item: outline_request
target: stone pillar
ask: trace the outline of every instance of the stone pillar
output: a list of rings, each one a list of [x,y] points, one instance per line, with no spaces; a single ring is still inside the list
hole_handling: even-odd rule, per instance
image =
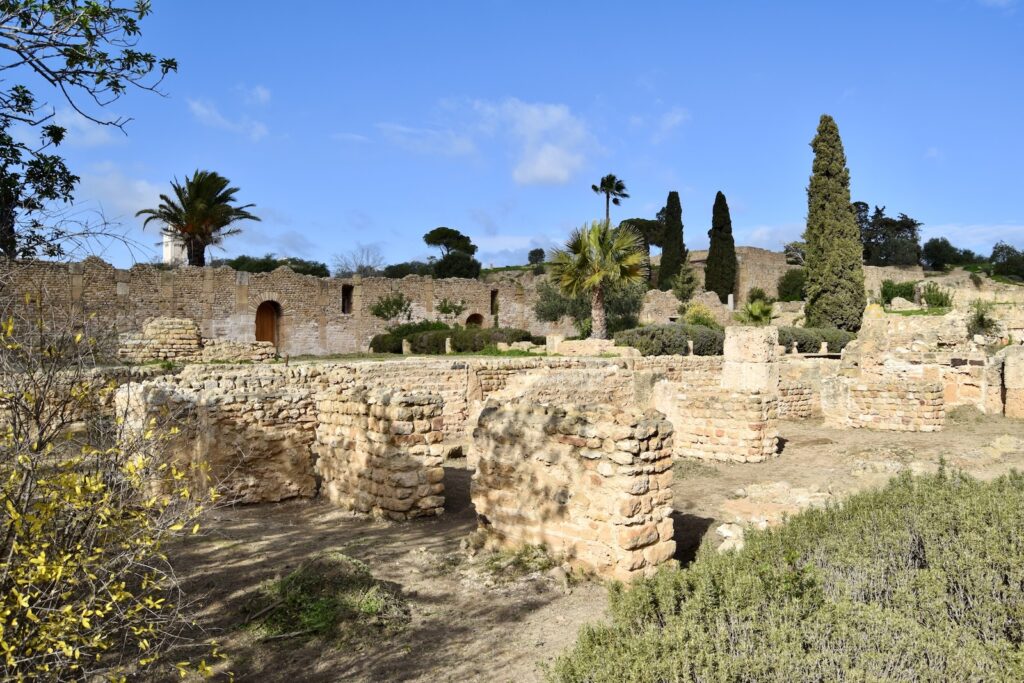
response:
[[[727,297],[727,306],[730,311],[735,311],[735,299],[733,293],[729,293]]]
[[[721,388],[735,391],[755,391],[774,395],[777,394],[779,381],[779,368],[775,354],[775,350],[778,343],[778,330],[775,326],[759,327],[731,326],[726,328],[724,347],[724,357]]]
[[[453,354],[454,352],[452,344],[452,340],[451,337],[446,337],[444,343],[444,348],[445,354]]]
[[[549,355],[553,355],[558,353],[558,347],[565,339],[563,335],[558,335],[550,334],[546,336],[546,353]]]
[[[402,339],[402,355],[408,355],[412,354],[411,343],[408,339]]]
[[[1005,399],[1004,414],[1008,417],[1020,419],[1024,417],[1024,346],[1012,346],[1002,352],[1005,356],[1003,379],[1005,391]]]

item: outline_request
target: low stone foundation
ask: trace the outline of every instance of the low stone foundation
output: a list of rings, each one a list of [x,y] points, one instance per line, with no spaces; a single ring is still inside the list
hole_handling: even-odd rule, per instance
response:
[[[322,478],[321,492],[330,501],[348,509],[398,520],[440,515],[444,506],[443,434],[442,399],[436,395],[423,393],[400,393],[389,389],[359,386],[340,392],[328,390],[316,397],[319,418],[313,450],[318,456],[316,472]]]
[[[823,381],[823,400],[826,422],[829,426],[843,428],[864,428],[877,430],[930,432],[942,430],[945,420],[945,408],[942,382],[912,382],[906,381],[895,383],[882,382],[866,383],[843,377],[836,377]]]
[[[812,417],[814,413],[815,394],[811,385],[806,383],[792,382],[780,382],[777,412],[780,419],[806,419]]]
[[[643,412],[609,406],[546,406],[523,399],[504,401],[488,400],[474,429],[471,453],[478,464],[470,492],[483,529],[502,545],[545,544],[554,554],[564,554],[570,562],[604,577],[626,580],[651,573],[674,555],[672,508],[671,426],[658,411]]]
[[[774,395],[755,392],[736,392],[720,389],[677,393],[672,400],[676,406],[673,422],[675,426],[675,452],[677,456],[738,462],[761,462],[778,454],[778,400]]]

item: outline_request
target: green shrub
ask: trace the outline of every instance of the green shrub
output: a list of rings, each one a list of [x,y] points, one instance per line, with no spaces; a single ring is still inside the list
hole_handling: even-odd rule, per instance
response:
[[[786,271],[779,279],[777,287],[779,301],[788,302],[802,301],[806,298],[804,289],[807,277],[807,272],[805,268],[795,268]]]
[[[370,339],[370,350],[375,353],[389,353],[398,354],[402,353],[402,338],[393,334],[386,333],[376,335]]]
[[[926,303],[929,308],[949,308],[952,304],[952,298],[949,292],[942,289],[933,282],[929,282],[921,289],[921,298]]]
[[[451,335],[453,350],[459,352],[479,352],[488,346],[494,346],[498,343],[511,343],[532,340],[529,331],[512,328],[467,328],[454,331]]]
[[[881,296],[883,304],[887,306],[891,304],[893,298],[899,297],[911,301],[915,301],[916,282],[905,282],[897,283],[889,279],[882,281],[881,290]]]
[[[412,352],[418,354],[445,354],[445,340],[453,334],[450,330],[434,330],[412,334],[407,337],[410,343]]]
[[[990,317],[992,307],[991,303],[980,300],[974,300],[971,305],[971,310],[967,324],[967,328],[969,336],[980,335],[988,335],[994,332],[997,327],[997,321]]]
[[[638,349],[644,356],[663,355],[689,355],[687,340],[694,342],[694,355],[722,355],[725,334],[722,331],[698,325],[680,324],[668,324],[666,325],[651,325],[621,332],[615,335],[615,344],[619,346],[628,346]]]
[[[1014,473],[986,483],[943,472],[925,477],[898,476],[883,489],[856,494],[839,506],[804,511],[776,529],[748,531],[743,550],[721,554],[705,546],[687,569],[666,568],[628,588],[613,584],[608,622],[582,628],[576,645],[554,663],[548,679],[562,683],[637,683],[649,681],[1024,681],[1024,515],[1024,476]]]
[[[742,323],[755,326],[765,326],[771,323],[773,315],[773,307],[771,303],[765,299],[753,299],[746,304],[741,311],[737,312],[735,316]]]
[[[371,305],[370,310],[373,315],[390,323],[393,319],[410,321],[412,314],[412,302],[401,291],[393,294],[389,294],[381,297]]]
[[[371,351],[378,353],[402,353],[402,340],[423,332],[438,331],[447,331],[451,329],[449,325],[439,321],[422,320],[416,322],[404,323],[393,327],[386,333],[376,335],[371,339],[370,346]],[[443,341],[441,350],[443,354]]]
[[[719,330],[723,329],[709,307],[702,303],[698,302],[693,302],[686,306],[684,317],[685,322],[689,325],[700,326]]]
[[[762,287],[753,287],[748,290],[747,300],[748,302],[761,301],[769,303],[774,302],[765,291]]]
[[[535,345],[542,346],[546,345],[546,336],[539,336],[535,335],[530,338],[531,343]]]
[[[818,353],[822,342],[827,342],[829,351],[833,353],[840,353],[849,342],[857,337],[854,333],[832,328],[779,327],[779,344],[784,346],[788,351],[794,341],[797,343],[797,348],[800,353]]]

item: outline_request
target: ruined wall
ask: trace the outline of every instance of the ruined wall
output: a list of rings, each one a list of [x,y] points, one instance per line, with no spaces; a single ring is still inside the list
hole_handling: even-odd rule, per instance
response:
[[[203,338],[254,342],[256,310],[262,302],[276,302],[280,308],[277,348],[282,355],[347,353],[366,350],[373,335],[385,331],[385,322],[373,316],[369,309],[382,297],[399,291],[412,301],[413,319],[438,319],[465,324],[471,316],[479,316],[484,326],[493,325],[492,291],[501,326],[522,327],[538,334],[565,329],[567,324],[541,324],[533,319],[532,308],[536,287],[501,281],[492,283],[465,279],[434,280],[428,277],[410,276],[400,280],[381,278],[320,278],[297,274],[285,267],[269,273],[245,273],[222,267],[161,269],[148,265],[138,265],[120,270],[92,256],[81,263],[32,262],[14,265],[0,264],[9,283],[5,292],[5,304],[31,312],[23,303],[26,292],[44,300],[47,308],[73,310],[93,316],[97,326],[120,333],[141,331],[145,322],[155,317],[186,318],[196,322]],[[444,298],[466,305],[458,319],[435,312],[437,304]]]
[[[918,282],[925,279],[924,271],[921,266],[892,266],[882,267],[864,265],[865,289],[869,300],[879,300],[882,281],[890,280],[896,283],[909,282]]]
[[[675,427],[674,450],[676,456],[743,462],[760,462],[778,453],[778,404],[780,373],[776,348],[778,344],[778,329],[770,327],[727,327],[717,386],[703,386],[665,379],[654,384],[650,404],[662,412]]]
[[[472,450],[478,463],[471,485],[471,496],[483,528],[502,545],[544,544],[554,553],[566,555],[572,563],[604,577],[626,580],[649,574],[674,555],[672,507],[671,425],[658,413],[608,406],[544,406],[524,398],[507,401],[488,400],[475,429]]]
[[[866,383],[846,377],[836,377],[825,381],[824,387],[825,395],[824,410],[827,425],[839,428],[865,428],[877,430],[926,432],[939,431],[944,427],[945,409],[942,384],[937,382],[914,382],[906,381],[893,383],[882,381]]]
[[[315,378],[301,368],[263,368],[256,366],[216,369],[202,367],[204,372],[185,371],[143,383],[122,386],[117,393],[118,414],[126,414],[128,427],[139,433],[147,431],[151,420],[156,420],[157,430],[163,433],[175,426],[182,431],[165,442],[169,460],[194,467],[197,477],[193,482],[200,487],[218,486],[228,502],[247,503],[273,502],[295,497],[311,497],[316,491],[311,449],[317,417],[309,385]]]
[[[198,325],[192,319],[159,317],[145,322],[141,332],[126,333],[119,336],[118,358],[124,362],[143,363],[156,360],[166,360],[180,362],[262,362],[274,358],[276,351],[271,342],[241,342],[229,340],[202,340]]]
[[[379,387],[356,386],[340,391],[329,388],[320,393],[316,400],[319,417],[313,449],[317,456],[316,471],[322,480],[322,493],[329,501],[356,512],[373,514],[400,521],[417,517],[441,515],[444,506],[443,431],[440,396],[426,393],[404,393]]]
[[[810,383],[780,381],[777,408],[777,414],[780,419],[807,419],[820,412],[820,393],[817,397]]]

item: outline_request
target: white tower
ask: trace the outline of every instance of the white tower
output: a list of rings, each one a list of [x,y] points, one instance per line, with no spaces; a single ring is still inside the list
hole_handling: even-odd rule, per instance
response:
[[[186,251],[183,243],[179,240],[165,233],[162,238],[162,262],[167,265],[180,265],[186,261]]]

